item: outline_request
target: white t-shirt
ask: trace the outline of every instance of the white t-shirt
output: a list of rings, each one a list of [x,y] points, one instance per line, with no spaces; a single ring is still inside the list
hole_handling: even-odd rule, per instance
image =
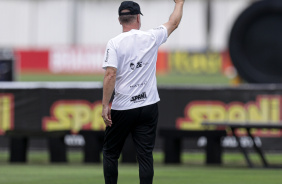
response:
[[[156,72],[156,66],[158,49],[160,45],[166,42],[167,38],[167,31],[166,27],[162,25],[157,28],[148,31],[132,30],[131,31],[122,33],[108,42],[104,59],[103,68],[112,67],[117,68],[114,99],[112,103],[112,109],[117,110],[125,110],[132,109],[153,104],[160,100],[157,89]]]

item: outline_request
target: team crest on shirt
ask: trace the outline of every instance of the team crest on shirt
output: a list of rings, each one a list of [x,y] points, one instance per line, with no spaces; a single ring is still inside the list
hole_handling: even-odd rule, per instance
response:
[[[130,101],[134,103],[136,103],[141,102],[146,100],[147,98],[146,92],[144,92],[140,94],[135,96],[131,97],[131,100]]]
[[[130,67],[133,71],[135,68],[135,64],[134,63],[130,63]]]

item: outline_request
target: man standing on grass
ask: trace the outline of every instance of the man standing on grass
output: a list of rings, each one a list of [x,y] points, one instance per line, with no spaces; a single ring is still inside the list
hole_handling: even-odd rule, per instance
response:
[[[123,33],[110,40],[107,45],[103,67],[106,71],[104,77],[102,105],[103,104],[102,116],[106,125],[105,137],[103,148],[103,156],[104,176],[106,184],[116,184],[118,179],[118,159],[127,136],[131,133],[136,149],[139,166],[139,176],[141,184],[152,184],[154,172],[152,152],[155,144],[156,130],[158,119],[158,107],[157,102],[160,100],[157,89],[156,74],[156,65],[158,49],[161,44],[165,43],[170,34],[178,27],[182,16],[184,0],[175,0],[175,6],[174,10],[170,17],[168,22],[154,29],[147,31],[140,31],[141,23],[141,19],[140,15],[143,15],[138,4],[132,1],[126,1],[122,2],[118,10],[119,16],[119,21],[123,29]],[[109,105],[112,94],[115,88],[114,100],[111,107]]]

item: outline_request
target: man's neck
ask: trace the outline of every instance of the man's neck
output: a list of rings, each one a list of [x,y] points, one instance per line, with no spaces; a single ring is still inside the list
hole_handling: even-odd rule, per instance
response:
[[[123,32],[128,32],[132,30],[133,29],[139,30],[137,29],[139,29],[138,26],[131,25],[127,26],[125,26],[127,25],[123,26]]]

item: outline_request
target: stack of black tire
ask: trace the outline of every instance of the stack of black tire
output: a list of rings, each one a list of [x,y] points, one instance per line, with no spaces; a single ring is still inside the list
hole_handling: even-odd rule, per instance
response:
[[[237,19],[231,31],[229,42],[229,50],[232,61],[239,74],[247,83],[282,83],[282,0],[261,0],[263,1],[258,1],[250,5]]]

